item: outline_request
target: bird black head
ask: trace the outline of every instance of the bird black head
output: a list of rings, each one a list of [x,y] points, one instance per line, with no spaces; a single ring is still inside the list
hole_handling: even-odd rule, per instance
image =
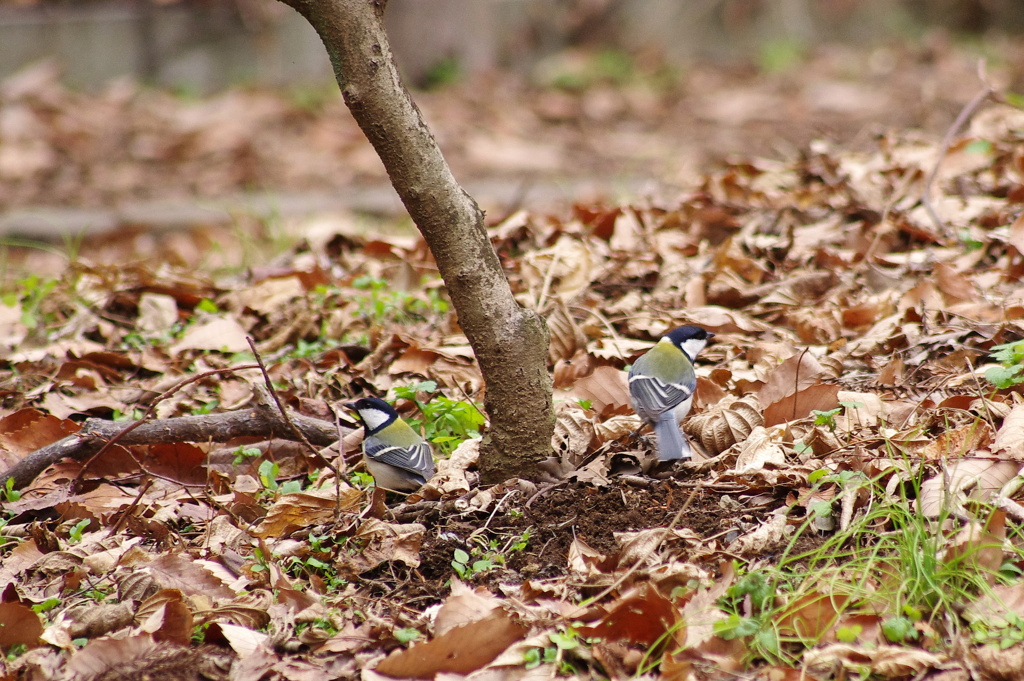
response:
[[[364,397],[350,403],[346,403],[345,406],[355,411],[359,419],[363,424],[367,433],[375,433],[399,417],[397,412],[392,406],[382,399],[374,397]]]
[[[671,342],[688,356],[692,361],[714,335],[714,333],[708,331],[701,327],[693,325],[686,325],[673,329],[665,335]]]

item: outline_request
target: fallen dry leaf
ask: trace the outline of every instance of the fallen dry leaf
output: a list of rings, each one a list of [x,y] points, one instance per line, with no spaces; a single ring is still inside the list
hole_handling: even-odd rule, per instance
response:
[[[944,662],[944,657],[922,650],[900,646],[884,645],[872,648],[841,644],[832,644],[822,648],[812,649],[805,654],[804,659],[805,668],[812,674],[821,674],[838,667],[852,671],[859,669],[869,669],[874,673],[886,678],[901,678],[937,668]]]
[[[1020,469],[1020,463],[1013,461],[1003,461],[992,459],[961,459],[946,465],[943,471],[922,483],[917,507],[926,517],[935,517],[944,511],[951,511],[961,504],[965,496],[982,501],[988,501],[1005,485],[1017,475]]]
[[[769,403],[764,409],[763,415],[765,427],[800,419],[809,415],[813,411],[829,411],[839,406],[838,398],[839,386],[830,384],[814,383],[804,389],[786,396],[775,402]]]
[[[528,629],[514,620],[505,610],[499,609],[482,619],[469,624],[456,627],[426,643],[416,644],[405,650],[397,650],[376,666],[376,672],[399,678],[431,678],[441,671],[465,675],[478,670],[492,661],[505,649],[525,636]]]
[[[759,405],[752,397],[739,398],[728,396],[707,411],[695,415],[683,423],[683,429],[690,437],[697,438],[709,455],[716,456],[733,445],[742,442],[751,435],[752,431],[763,423]]]
[[[0,606],[0,647],[7,649],[17,646],[22,645],[32,648],[39,645],[39,638],[43,631],[43,627],[38,615],[27,605],[15,602],[2,602]]]
[[[675,628],[679,617],[678,613],[671,601],[662,596],[651,585],[645,585],[633,593],[625,595],[616,601],[606,615],[594,625],[578,627],[578,631],[585,636],[592,636],[607,641],[623,641],[649,647],[660,641]]]
[[[993,450],[1015,460],[1024,460],[1024,405],[1015,405],[1004,418],[1002,424],[996,432],[993,446]]]

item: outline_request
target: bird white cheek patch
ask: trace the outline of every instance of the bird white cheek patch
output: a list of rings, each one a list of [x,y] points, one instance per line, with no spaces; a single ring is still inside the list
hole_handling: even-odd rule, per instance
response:
[[[389,417],[386,413],[377,409],[366,409],[359,412],[365,424],[370,430],[374,430],[388,421]]]
[[[706,340],[692,339],[681,342],[681,347],[683,351],[691,360],[697,356],[702,349],[706,346],[707,342]]]

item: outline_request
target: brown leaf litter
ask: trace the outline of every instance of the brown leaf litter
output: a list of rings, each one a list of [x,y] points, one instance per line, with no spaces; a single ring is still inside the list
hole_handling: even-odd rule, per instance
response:
[[[519,211],[489,227],[518,299],[549,314],[553,340],[550,358],[562,402],[547,482],[512,481],[484,490],[475,483],[478,441],[470,438],[438,462],[438,474],[417,495],[373,501],[358,469],[358,441],[333,413],[348,398],[407,386],[414,395],[395,404],[411,420],[432,400],[479,401],[482,379],[422,243],[347,230],[299,245],[268,268],[214,277],[194,267],[77,264],[51,285],[24,278],[0,306],[0,461],[15,466],[40,450],[93,438],[89,454],[73,461],[57,455],[5,496],[0,561],[0,623],[0,645],[16,654],[0,663],[4,678],[122,678],[145,673],[173,678],[310,678],[574,675],[622,679],[655,672],[681,680],[758,670],[777,679],[865,672],[898,679],[925,673],[992,679],[1009,674],[1019,649],[948,640],[943,621],[915,622],[921,643],[893,646],[881,632],[888,613],[855,606],[842,565],[820,567],[805,592],[776,594],[783,653],[771,659],[752,637],[723,635],[731,591],[748,573],[819,547],[919,476],[924,482],[914,503],[924,519],[941,514],[939,561],[969,562],[993,575],[1019,540],[1019,388],[996,389],[984,379],[991,347],[1024,338],[1020,208],[1024,195],[1024,120],[1019,109],[988,102],[944,156],[934,138],[880,134],[873,148],[852,151],[817,141],[788,162],[737,157],[672,198],[578,205],[562,217]],[[237,95],[182,108],[128,90],[107,92],[90,115],[131,111],[148,122],[133,133],[131,151],[197,171],[183,191],[200,193],[244,181],[215,163],[258,153],[246,127],[280,119],[281,101]],[[659,466],[622,389],[622,371],[665,331],[681,323],[700,323],[717,335],[698,363],[699,393],[689,431],[698,458],[677,468]],[[1018,615],[1014,588],[1001,587],[957,613],[966,622]],[[42,102],[67,98],[39,75],[4,95],[37,116]],[[292,421],[260,421],[261,408],[280,416],[246,353],[250,336]],[[336,130],[323,159],[336,159],[356,142]],[[9,190],[30,201],[31,178]],[[42,152],[28,176],[50,169]],[[295,423],[313,446],[296,445]],[[937,224],[920,198],[929,190]],[[871,478],[880,493],[857,484]]]

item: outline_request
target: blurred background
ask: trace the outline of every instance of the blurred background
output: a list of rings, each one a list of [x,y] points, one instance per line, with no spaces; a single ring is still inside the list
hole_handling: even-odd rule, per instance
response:
[[[822,43],[843,42],[865,46],[919,40],[940,29],[965,40],[1002,41],[1024,32],[1024,5],[1018,0],[667,0],[389,0],[386,16],[389,33],[405,75],[413,84],[428,85],[452,70],[471,75],[499,68],[529,73],[542,61],[569,48],[620,50],[639,59],[683,66],[698,60],[753,59],[769,67]],[[116,77],[129,75],[153,84],[206,93],[237,84],[288,85],[319,82],[330,75],[323,49],[307,24],[292,10],[271,0],[7,0],[0,5],[0,78],[50,55],[60,60],[67,84],[93,89]]]
[[[940,140],[964,105],[985,86],[978,71],[1012,104],[1024,103],[1024,1],[1004,0],[389,0],[385,18],[400,67],[457,177],[496,221],[524,206],[536,211],[575,203],[675,197],[701,183],[701,173],[721,164],[799,158],[815,143],[872,151],[894,130]],[[119,235],[118,247],[162,253],[167,245],[152,234],[235,229],[252,221],[268,240],[269,227],[324,214],[393,219],[403,213],[378,160],[344,107],[323,47],[310,27],[291,9],[273,0],[8,0],[0,2],[0,238],[67,239],[69,235]]]

